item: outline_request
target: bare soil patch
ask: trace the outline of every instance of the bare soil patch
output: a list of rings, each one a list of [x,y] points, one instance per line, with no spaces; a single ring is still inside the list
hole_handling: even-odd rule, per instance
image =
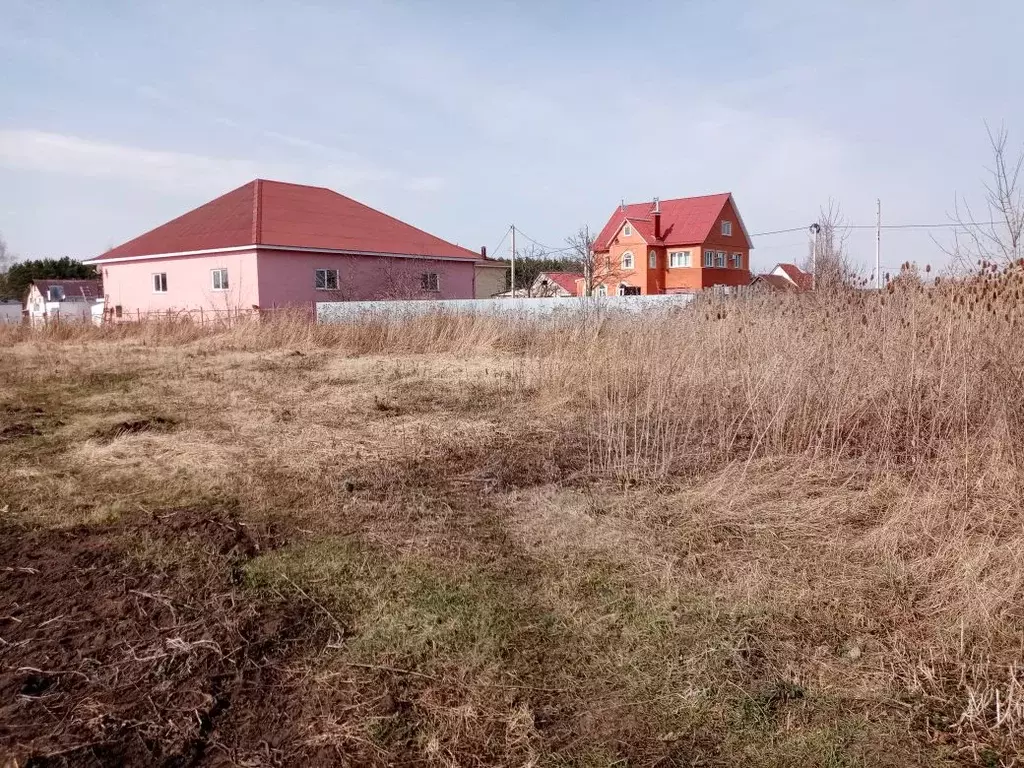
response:
[[[0,441],[12,440],[21,437],[35,436],[42,434],[38,428],[31,424],[22,422],[0,427]]]
[[[279,722],[279,712],[289,710],[287,690],[275,690],[273,704],[265,693],[282,680],[282,665],[324,634],[323,620],[304,602],[252,601],[234,585],[237,566],[279,542],[273,531],[240,524],[224,513],[205,510],[179,510],[149,519],[103,527],[53,531],[0,527],[0,571],[5,585],[0,604],[0,752],[32,765],[208,765],[271,751],[265,739],[272,732],[277,752],[300,739],[291,724]],[[162,567],[139,557],[135,550],[140,540],[171,541],[170,546],[186,553],[176,564]]]

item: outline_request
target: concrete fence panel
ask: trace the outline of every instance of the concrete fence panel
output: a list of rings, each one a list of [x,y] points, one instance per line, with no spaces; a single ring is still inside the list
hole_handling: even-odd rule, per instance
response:
[[[323,323],[337,323],[372,317],[400,318],[421,316],[436,313],[471,313],[531,317],[557,316],[561,317],[572,314],[595,312],[616,313],[633,313],[670,310],[686,307],[693,301],[693,294],[594,297],[590,298],[515,298],[464,300],[445,300],[322,302],[316,304],[317,321]]]

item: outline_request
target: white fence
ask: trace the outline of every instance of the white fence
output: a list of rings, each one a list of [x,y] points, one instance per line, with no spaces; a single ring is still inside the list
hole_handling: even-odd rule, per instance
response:
[[[523,298],[444,300],[321,302],[316,304],[317,321],[323,323],[334,323],[370,317],[413,317],[436,313],[469,313],[529,316],[564,316],[569,314],[593,312],[627,313],[663,311],[685,307],[693,301],[694,294],[676,294],[672,295],[623,296],[580,298]]]
[[[28,319],[32,325],[44,325],[56,323],[90,323],[99,324],[99,320],[102,316],[102,303],[93,301],[66,301],[57,302],[40,302],[36,304],[29,303]],[[100,307],[99,312],[94,308]]]

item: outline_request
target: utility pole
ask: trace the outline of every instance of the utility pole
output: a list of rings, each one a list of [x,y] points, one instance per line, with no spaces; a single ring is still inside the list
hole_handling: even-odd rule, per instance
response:
[[[818,245],[818,235],[820,231],[820,225],[816,222],[810,225],[809,230],[812,235],[812,291],[816,289],[816,275],[817,273],[816,264]]]
[[[877,207],[876,218],[876,243],[875,278],[875,286],[879,291],[882,287],[881,283],[880,264],[880,246],[881,224],[881,215],[880,198],[876,200]]]
[[[516,230],[514,224],[511,227],[511,286],[512,298],[515,298],[515,292],[516,288],[515,277],[516,237]]]

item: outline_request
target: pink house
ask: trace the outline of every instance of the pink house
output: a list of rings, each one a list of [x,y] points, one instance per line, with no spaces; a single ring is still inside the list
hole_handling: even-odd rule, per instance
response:
[[[443,240],[329,189],[257,179],[86,262],[101,270],[107,310],[119,316],[150,312],[245,309],[309,305],[317,301],[396,299],[469,299],[492,293],[492,286],[504,280],[505,264]]]

